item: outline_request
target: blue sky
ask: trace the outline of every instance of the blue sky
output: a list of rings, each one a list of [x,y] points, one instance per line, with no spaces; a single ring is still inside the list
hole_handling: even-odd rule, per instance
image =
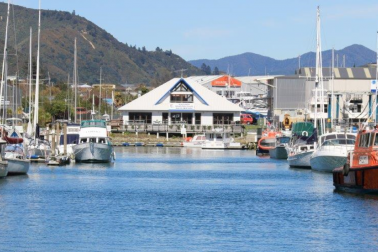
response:
[[[149,50],[153,50],[158,46],[166,50],[171,50],[186,60],[201,59],[217,59],[246,52],[251,52],[278,59],[283,59],[296,57],[300,54],[315,50],[316,28],[316,9],[319,4],[321,9],[322,25],[322,49],[341,49],[352,44],[361,44],[375,51],[377,42],[376,35],[378,28],[378,0],[372,0],[285,0],[237,0],[233,1],[217,0],[192,0],[188,1],[158,0],[109,0],[105,1],[95,0],[42,0],[42,9],[73,11],[100,26],[116,37],[119,41],[140,47],[145,46]],[[32,8],[38,8],[38,0],[13,0],[12,3]]]

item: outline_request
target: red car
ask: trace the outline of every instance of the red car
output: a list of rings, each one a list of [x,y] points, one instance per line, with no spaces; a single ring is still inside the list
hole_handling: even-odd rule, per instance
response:
[[[249,114],[241,114],[240,119],[241,124],[252,124],[253,122],[253,117]]]

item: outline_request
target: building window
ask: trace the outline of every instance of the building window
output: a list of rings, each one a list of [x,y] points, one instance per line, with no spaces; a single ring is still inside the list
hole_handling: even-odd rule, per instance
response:
[[[172,93],[170,98],[170,102],[173,103],[193,103],[193,94],[178,94]]]
[[[193,114],[191,113],[182,113],[183,122],[184,120],[186,123],[187,124],[192,124]]]
[[[177,123],[181,121],[181,113],[171,113],[171,123]]]
[[[201,113],[195,113],[195,124],[197,125],[201,125]]]
[[[162,113],[162,116],[163,124],[168,124],[168,113]]]
[[[133,112],[132,112],[130,112],[129,115],[129,121],[132,123],[145,123],[150,124],[152,121],[152,113]]]
[[[213,113],[213,124],[231,124],[233,121],[233,114],[231,113]]]

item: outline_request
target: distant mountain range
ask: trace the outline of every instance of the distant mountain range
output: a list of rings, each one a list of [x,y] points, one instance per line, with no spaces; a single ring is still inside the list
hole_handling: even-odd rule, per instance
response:
[[[221,71],[227,72],[229,68],[231,72],[234,76],[258,75],[263,75],[267,74],[276,75],[289,75],[294,74],[295,70],[298,69],[299,63],[298,57],[284,60],[276,60],[272,58],[248,52],[239,55],[231,56],[215,60],[202,59],[189,61],[190,63],[199,68],[201,67],[203,63],[212,68],[213,70],[216,66]],[[347,67],[360,66],[369,63],[376,62],[376,53],[373,51],[361,45],[354,44],[341,50],[335,50],[335,67],[336,65],[336,57],[338,54],[338,63],[339,67],[343,67],[343,57],[345,54],[345,66]],[[301,67],[315,67],[315,52],[308,52],[300,56]],[[332,50],[327,50],[322,53],[323,61],[323,66],[327,67],[331,65],[332,57]]]
[[[48,72],[53,82],[67,82],[68,74],[73,75],[74,39],[77,38],[77,52],[78,78],[80,83],[99,83],[101,66],[103,83],[128,83],[154,85],[159,85],[174,77],[181,76],[180,69],[186,69],[184,75],[203,75],[204,73],[184,60],[170,50],[163,50],[158,47],[153,51],[147,51],[143,46],[139,47],[120,42],[107,32],[90,21],[76,14],[62,11],[42,10],[41,27],[41,78],[46,80]],[[18,73],[21,78],[26,78],[28,70],[29,48],[29,27],[33,27],[33,57],[35,62],[37,49],[37,36],[38,10],[13,5],[11,9],[8,40],[9,68],[8,75],[15,75],[17,71],[17,63],[15,55],[17,47],[18,61]],[[2,52],[4,45],[7,4],[0,2],[0,47]]]

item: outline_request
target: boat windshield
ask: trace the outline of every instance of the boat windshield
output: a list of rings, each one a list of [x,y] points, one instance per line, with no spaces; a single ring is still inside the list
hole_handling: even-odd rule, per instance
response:
[[[353,145],[355,144],[355,140],[353,139],[330,139],[332,140],[327,140],[321,145],[323,146],[340,145]]]
[[[88,120],[90,121],[85,121],[81,122],[81,126],[82,128],[89,127],[97,127],[106,128],[106,122],[103,120]]]

